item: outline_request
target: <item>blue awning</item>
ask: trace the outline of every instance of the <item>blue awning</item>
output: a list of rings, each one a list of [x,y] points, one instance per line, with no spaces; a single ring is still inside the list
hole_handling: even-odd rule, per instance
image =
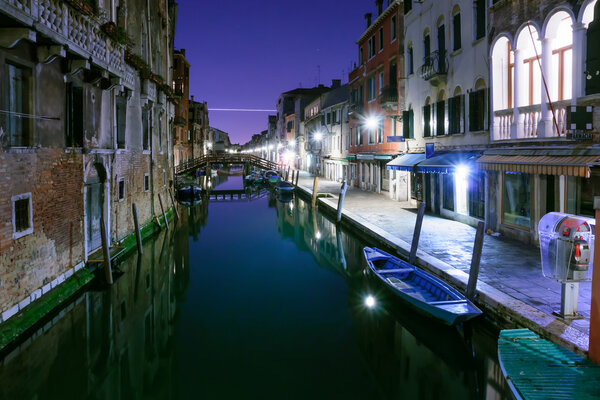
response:
[[[387,165],[387,169],[392,170],[408,171],[412,171],[415,165],[426,158],[424,153],[414,153],[412,154],[404,154],[399,156],[386,164]]]
[[[482,155],[479,153],[469,152],[462,153],[456,152],[458,153],[447,153],[438,155],[422,161],[417,164],[417,172],[422,173],[453,173],[457,165],[466,165],[473,169],[476,168],[475,161]]]

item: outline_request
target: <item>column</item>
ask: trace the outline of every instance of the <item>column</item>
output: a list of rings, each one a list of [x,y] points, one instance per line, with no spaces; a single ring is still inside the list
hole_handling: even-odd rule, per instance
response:
[[[514,57],[513,80],[513,122],[511,126],[511,139],[516,139],[524,136],[523,129],[523,125],[520,120],[520,116],[518,106],[520,103],[520,92],[522,83],[521,71],[523,63],[521,52],[518,48],[513,51]]]
[[[574,23],[572,27],[573,31],[572,56],[573,56],[572,75],[572,104],[576,106],[576,100],[577,98],[585,95],[585,76],[583,72],[585,71],[585,66],[587,43],[586,26],[582,23]]]
[[[542,80],[540,87],[541,93],[541,111],[540,120],[538,126],[538,137],[549,137],[554,136],[553,125],[553,116],[548,104],[550,103],[544,83]],[[552,72],[552,45],[553,39],[549,38],[543,38],[541,41],[542,46],[541,57],[542,73],[545,79],[547,87],[549,93],[553,93],[556,80]]]

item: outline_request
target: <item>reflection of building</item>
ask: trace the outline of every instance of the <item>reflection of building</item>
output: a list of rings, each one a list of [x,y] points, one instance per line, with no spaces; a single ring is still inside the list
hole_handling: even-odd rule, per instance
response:
[[[77,269],[101,246],[100,221],[102,215],[109,230],[109,242],[118,241],[133,232],[132,203],[136,203],[140,222],[147,224],[155,213],[159,194],[166,200],[167,186],[172,177],[170,156],[172,147],[170,131],[173,111],[170,85],[164,84],[171,81],[171,46],[174,37],[176,4],[165,1],[149,2],[138,0],[121,0],[117,8],[114,2],[78,2],[58,0],[2,2],[0,9],[0,66],[3,92],[0,101],[0,185],[0,272],[2,279],[0,302],[1,320],[6,320],[37,298],[59,285]]]

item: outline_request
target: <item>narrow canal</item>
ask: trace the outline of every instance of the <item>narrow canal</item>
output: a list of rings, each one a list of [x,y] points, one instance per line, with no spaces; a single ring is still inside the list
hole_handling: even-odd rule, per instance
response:
[[[135,253],[118,266],[123,274],[109,290],[96,283],[3,357],[0,372],[0,399],[296,399],[498,399],[511,398],[496,358],[496,333],[480,322],[461,330],[443,328],[403,308],[379,283],[363,273],[362,247],[369,244],[336,226],[299,197],[284,203],[266,191],[254,193],[251,200],[205,200],[193,207],[180,209],[182,219],[173,231],[165,232],[146,242],[141,260]],[[241,189],[241,177],[217,178],[216,189]],[[364,298],[371,293],[378,301],[372,310],[364,305]]]

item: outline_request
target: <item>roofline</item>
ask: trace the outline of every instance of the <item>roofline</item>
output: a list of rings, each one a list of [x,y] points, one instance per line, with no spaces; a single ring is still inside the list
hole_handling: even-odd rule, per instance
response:
[[[377,17],[359,38],[356,42],[356,44],[358,44],[368,36],[374,31],[376,25],[382,20],[388,16],[392,13],[392,9],[393,9],[397,8],[394,6],[399,6],[401,1],[399,0],[394,0],[392,4],[391,4]]]

